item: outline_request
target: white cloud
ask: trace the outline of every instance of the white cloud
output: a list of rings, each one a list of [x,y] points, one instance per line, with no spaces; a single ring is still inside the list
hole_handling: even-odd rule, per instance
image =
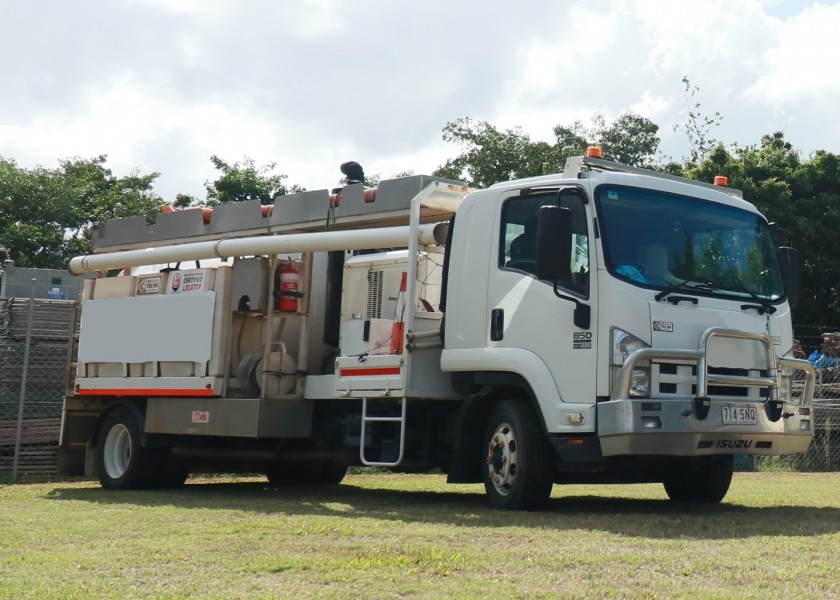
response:
[[[840,5],[828,6],[816,5],[805,10],[780,26],[777,45],[766,54],[766,72],[760,75],[747,91],[748,96],[769,104],[789,104],[808,97],[817,99],[833,93],[835,100],[840,89],[840,70],[836,64],[840,55],[840,38],[837,34],[840,23]]]
[[[633,110],[659,123],[664,153],[677,157],[688,151],[685,139],[671,129],[686,109],[682,79],[685,74],[702,89],[696,97],[707,115],[719,111],[725,118],[713,135],[727,142],[756,143],[761,135],[782,129],[797,148],[840,151],[840,125],[835,125],[833,101],[840,90],[840,73],[831,62],[840,54],[840,6],[785,0],[698,0],[689,4],[662,0],[618,0],[605,6],[535,0],[527,6],[472,0],[455,3],[433,0],[409,6],[390,0],[254,0],[238,4],[221,0],[95,0],[80,5],[50,0],[36,5],[23,3],[0,22],[0,52],[16,59],[0,62],[4,93],[0,98],[0,155],[26,166],[53,165],[62,157],[107,155],[116,173],[159,171],[158,191],[169,199],[179,192],[204,196],[204,182],[217,176],[208,159],[212,153],[234,162],[250,155],[259,165],[275,161],[291,182],[314,188],[336,185],[339,163],[352,158],[383,177],[401,171],[429,172],[458,151],[440,140],[444,123],[463,116],[487,120],[502,128],[520,126],[536,139],[551,139],[553,126]]]

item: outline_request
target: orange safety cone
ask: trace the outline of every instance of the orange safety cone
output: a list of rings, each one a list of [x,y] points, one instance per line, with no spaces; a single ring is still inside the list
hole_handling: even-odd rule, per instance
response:
[[[395,309],[395,317],[391,332],[390,355],[401,355],[403,352],[405,332],[404,314],[406,306],[406,302],[407,272],[402,272],[401,281]]]

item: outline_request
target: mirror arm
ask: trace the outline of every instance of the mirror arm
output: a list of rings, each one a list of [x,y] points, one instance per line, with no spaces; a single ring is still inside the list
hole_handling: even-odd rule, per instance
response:
[[[574,320],[575,326],[582,329],[589,329],[591,325],[591,310],[590,306],[569,295],[561,293],[558,288],[558,280],[555,279],[553,285],[554,295],[561,299],[575,303]]]

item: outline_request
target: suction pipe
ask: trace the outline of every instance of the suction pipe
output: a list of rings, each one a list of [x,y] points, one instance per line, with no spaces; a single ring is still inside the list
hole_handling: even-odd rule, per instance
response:
[[[405,247],[409,244],[411,229],[408,225],[396,227],[271,235],[187,243],[110,253],[78,256],[71,259],[68,268],[70,273],[76,275],[112,269],[201,259],[326,251]],[[419,226],[417,242],[422,246],[445,241],[447,223],[432,223]]]

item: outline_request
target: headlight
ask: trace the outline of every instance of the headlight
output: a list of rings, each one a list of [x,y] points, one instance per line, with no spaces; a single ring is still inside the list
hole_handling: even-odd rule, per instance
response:
[[[612,363],[617,366],[622,366],[628,356],[636,350],[649,347],[650,346],[634,336],[618,328],[613,328],[611,333]]]
[[[650,370],[647,368],[641,368],[635,367],[633,371],[630,384],[630,397],[649,397],[650,393]]]

